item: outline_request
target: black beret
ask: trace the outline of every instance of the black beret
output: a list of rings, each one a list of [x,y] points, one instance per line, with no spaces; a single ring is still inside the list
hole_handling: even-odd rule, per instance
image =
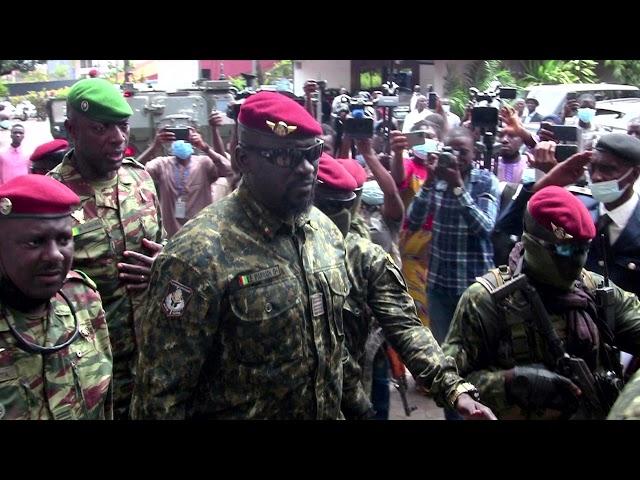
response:
[[[604,134],[596,144],[596,149],[604,152],[608,152],[625,161],[636,165],[640,165],[640,140],[631,135],[619,133]]]

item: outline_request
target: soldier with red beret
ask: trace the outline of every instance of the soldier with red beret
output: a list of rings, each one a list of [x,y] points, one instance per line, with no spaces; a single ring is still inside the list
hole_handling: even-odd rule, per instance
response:
[[[38,174],[44,175],[61,163],[69,148],[69,144],[67,140],[63,139],[56,139],[52,141],[42,144],[35,149],[30,158],[31,164],[31,173]]]
[[[413,300],[409,294],[400,270],[391,257],[379,246],[349,230],[350,205],[357,199],[354,191],[358,186],[356,179],[344,168],[345,162],[323,154],[319,162],[317,185],[314,204],[334,221],[345,237],[348,271],[351,288],[344,311],[345,334],[348,348],[357,365],[349,364],[344,368],[355,368],[365,388],[357,395],[348,395],[343,398],[343,412],[347,415],[357,417],[362,415],[362,397],[367,398],[371,389],[371,365],[374,359],[368,358],[365,345],[375,322],[379,324],[386,339],[400,354],[416,378],[430,389],[436,399],[441,405],[456,409],[461,415],[471,418],[495,418],[487,407],[473,400],[478,390],[458,376],[452,359],[445,357],[429,330],[423,327],[417,316]],[[376,405],[376,409],[388,407],[388,386],[387,382],[387,400]],[[387,418],[386,412],[378,411],[375,418]],[[348,404],[356,398],[358,403]]]
[[[239,112],[235,161],[243,176],[237,191],[204,209],[171,238],[153,265],[145,319],[141,322],[140,351],[132,411],[133,418],[310,419],[340,419],[340,406],[343,389],[343,364],[348,355],[344,340],[342,309],[350,287],[345,266],[344,240],[338,228],[312,204],[319,159],[322,153],[321,126],[300,104],[276,92],[259,92],[246,99]]]
[[[65,186],[53,179],[38,174],[16,177],[0,187],[0,315],[0,419],[112,419],[112,356],[108,331],[100,296],[93,281],[80,271],[70,271],[74,249],[70,212],[80,203],[79,197]]]
[[[583,359],[595,380],[598,408],[606,413],[616,397],[621,381],[621,367],[617,348],[636,354],[640,353],[640,303],[636,295],[621,289],[612,282],[607,286],[602,276],[584,269],[590,246],[597,233],[589,212],[579,199],[562,187],[550,186],[541,189],[531,197],[524,214],[524,231],[521,242],[517,244],[511,253],[508,267],[492,270],[470,286],[460,299],[443,351],[456,359],[460,373],[478,386],[482,397],[500,418],[599,418],[585,399],[585,394],[573,381],[557,371],[558,363],[557,352],[548,335],[543,335],[537,325],[531,299],[518,290],[507,293],[505,298],[495,295],[496,289],[515,276],[525,275],[528,282],[538,293],[564,349],[571,356]]]

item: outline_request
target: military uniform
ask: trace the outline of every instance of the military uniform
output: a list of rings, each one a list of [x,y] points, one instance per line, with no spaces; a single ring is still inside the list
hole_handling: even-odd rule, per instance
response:
[[[111,389],[112,359],[108,330],[99,296],[93,283],[83,273],[71,271],[68,275],[62,290],[70,300],[75,308],[80,334],[74,342],[55,353],[45,354],[27,352],[20,347],[10,330],[9,323],[25,337],[35,343],[46,346],[52,346],[72,336],[74,332],[74,320],[69,306],[60,294],[52,298],[47,319],[33,318],[0,305],[0,419],[74,419],[93,420],[113,418]],[[48,328],[43,331],[44,324]]]
[[[345,355],[342,310],[349,288],[345,267],[343,238],[331,221],[314,208],[298,217],[294,224],[285,223],[262,206],[242,183],[236,192],[205,209],[172,238],[154,263],[145,318],[141,327],[140,353],[132,412],[135,419],[155,418],[174,419],[200,417],[226,419],[334,419],[339,417]]]
[[[607,418],[609,420],[640,420],[640,372],[636,372],[624,389],[611,409]]]
[[[408,293],[402,273],[393,260],[381,247],[349,231],[345,240],[347,252],[347,267],[352,288],[347,299],[344,322],[348,348],[361,367],[364,368],[365,344],[375,319],[382,328],[385,338],[400,355],[414,376],[429,387],[439,405],[453,408],[459,394],[474,391],[473,386],[466,382],[458,375],[452,358],[445,356],[430,331],[424,327],[417,316],[414,301]]]
[[[482,397],[500,418],[600,418],[616,396],[621,374],[618,349],[640,354],[640,302],[635,294],[626,291],[611,283],[610,295],[603,297],[611,307],[609,316],[599,304],[596,289],[603,285],[603,277],[583,269],[591,241],[595,236],[596,230],[586,208],[564,188],[552,186],[541,189],[530,200],[524,214],[524,230],[522,244],[517,244],[510,257],[510,266],[492,270],[472,284],[460,298],[443,350],[455,359],[461,374],[478,387]],[[566,359],[565,352],[578,361],[595,377],[597,397],[590,408],[585,402],[579,403],[575,390],[566,375],[574,375],[557,367]],[[551,328],[535,313],[536,297],[527,287],[532,296],[519,289],[498,291],[499,287],[511,278],[512,274],[526,273],[528,282],[537,291],[551,323]]]
[[[66,185],[80,197],[81,207],[72,214],[74,224],[73,235],[75,246],[74,267],[82,270],[95,282],[101,295],[109,328],[114,356],[114,402],[117,416],[127,414],[133,387],[133,374],[136,357],[136,346],[135,329],[145,312],[141,309],[145,292],[130,293],[119,277],[118,262],[124,261],[123,252],[127,250],[143,252],[142,238],[160,243],[163,237],[159,206],[153,181],[142,165],[131,159],[124,160],[113,181],[99,182],[90,182],[83,179],[73,164],[73,149],[65,157],[62,163],[48,174]]]

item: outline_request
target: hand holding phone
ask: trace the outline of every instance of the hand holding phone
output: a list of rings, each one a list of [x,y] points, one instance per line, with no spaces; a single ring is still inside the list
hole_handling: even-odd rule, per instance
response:
[[[189,136],[190,138],[189,132],[189,128],[185,127],[166,127],[165,130],[169,132],[174,133],[175,136],[175,140],[181,140],[189,142]]]

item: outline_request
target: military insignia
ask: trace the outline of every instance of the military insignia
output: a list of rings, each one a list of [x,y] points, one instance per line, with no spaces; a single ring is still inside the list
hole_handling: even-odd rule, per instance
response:
[[[238,278],[238,287],[244,287],[250,284],[278,277],[282,273],[278,265],[249,275],[240,275]]]
[[[183,313],[189,300],[190,300],[193,294],[193,290],[192,289],[173,280],[172,279],[169,283],[166,294],[163,301],[162,306],[166,316],[171,317],[180,317]]]
[[[89,107],[89,104],[87,100],[83,100],[80,105],[81,110],[84,112],[88,111]]]
[[[566,232],[563,227],[558,227],[552,223],[551,222],[551,226],[553,230],[554,235],[559,239],[562,240],[567,239],[571,239],[574,237]]]
[[[312,314],[314,317],[323,315],[324,311],[323,294],[321,293],[317,293],[310,296],[312,308]]]
[[[281,136],[285,136],[289,134],[294,132],[297,128],[297,126],[290,126],[286,124],[286,123],[282,121],[278,121],[277,123],[272,122],[267,120],[266,123],[272,130],[276,135]]]
[[[78,224],[84,224],[85,222],[83,209],[79,209],[77,210],[71,214],[72,217],[80,223]]]
[[[0,213],[3,215],[9,215],[12,209],[12,203],[10,199],[5,197],[4,197],[0,199]]]
[[[3,419],[6,413],[6,408],[5,410],[4,404],[0,403],[0,419]]]

